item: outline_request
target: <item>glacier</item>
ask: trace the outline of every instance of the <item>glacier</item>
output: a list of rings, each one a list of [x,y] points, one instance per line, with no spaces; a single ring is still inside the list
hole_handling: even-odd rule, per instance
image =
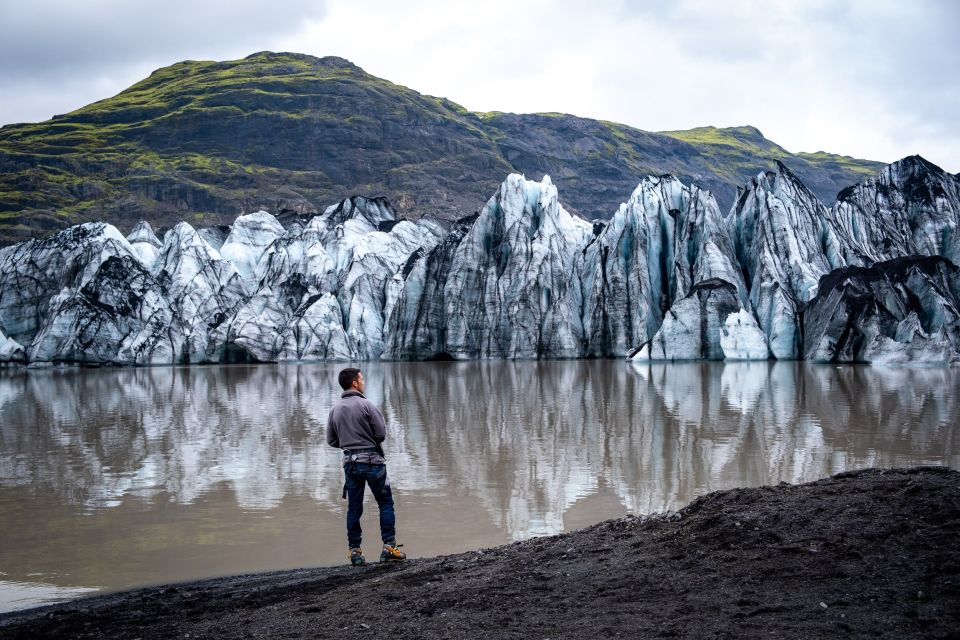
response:
[[[15,340],[6,336],[0,330],[0,365],[14,363],[25,363],[26,359],[26,353],[24,348]]]
[[[156,235],[151,225],[145,221],[140,221],[126,238],[143,265],[149,270],[152,270],[163,244]]]
[[[593,225],[566,212],[559,203],[556,189],[547,175],[539,184],[515,174],[509,176],[475,219],[460,222],[457,229],[435,249],[409,264],[412,287],[398,286],[397,298],[391,320],[391,340],[384,357],[400,359],[440,358],[447,359],[494,358],[580,357],[582,352],[578,298],[580,294],[576,278],[577,258],[593,236]]]
[[[940,255],[960,266],[960,232],[957,227],[960,216],[960,180],[918,156],[910,156],[885,168],[879,175],[861,184],[849,187],[839,193],[834,217],[849,239],[850,245],[846,262],[851,265],[862,266],[912,255]]]
[[[734,261],[732,245],[716,202],[710,193],[695,187],[688,187],[672,176],[644,178],[628,200],[602,229],[582,258],[581,277],[584,294],[584,340],[590,345],[587,355],[599,357],[621,356],[638,346],[653,341],[646,351],[655,350],[661,358],[690,358],[709,357],[692,351],[689,344],[670,346],[674,341],[689,342],[688,338],[669,330],[674,327],[692,326],[699,314],[699,301],[706,300],[701,294],[693,295],[700,284],[714,281],[730,286],[734,307],[746,301],[746,291],[739,268]],[[716,349],[707,348],[714,356]]]
[[[453,222],[398,219],[387,199],[350,196],[315,216],[284,225],[266,210],[239,216],[231,227],[196,228],[183,221],[159,236],[147,222],[139,222],[127,236],[107,223],[84,223],[49,237],[0,248],[0,363],[150,364],[447,359],[628,358],[635,360],[810,360],[820,362],[928,363],[951,364],[960,361],[958,261],[960,257],[960,180],[916,155],[888,166],[876,176],[842,191],[833,207],[825,207],[783,163],[760,173],[744,187],[725,216],[710,192],[667,175],[645,177],[609,220],[587,221],[565,210],[549,175],[537,181],[511,173],[478,213]]]
[[[949,364],[960,359],[960,269],[943,256],[913,256],[877,263],[869,267],[849,267],[832,272],[821,280],[818,295],[812,302],[804,319],[805,339],[805,359],[818,362],[870,362],[900,364],[916,361]]]
[[[766,337],[753,316],[743,308],[737,312],[729,314],[720,328],[720,346],[725,360],[767,360],[769,356],[769,349]]]
[[[767,337],[772,355],[778,359],[797,359],[801,349],[799,313],[803,305],[811,300],[816,293],[819,278],[842,264],[836,249],[838,241],[829,221],[830,217],[826,209],[784,165],[778,163],[778,171],[761,173],[741,191],[728,218],[736,254],[749,290],[750,302]]]
[[[443,228],[428,220],[417,223],[396,219],[384,200],[353,197],[329,208],[302,228],[273,239],[257,260],[257,291],[240,309],[231,323],[229,343],[255,361],[328,360],[366,360],[378,358],[384,350],[385,316],[394,276],[412,253],[428,251],[439,241]]]

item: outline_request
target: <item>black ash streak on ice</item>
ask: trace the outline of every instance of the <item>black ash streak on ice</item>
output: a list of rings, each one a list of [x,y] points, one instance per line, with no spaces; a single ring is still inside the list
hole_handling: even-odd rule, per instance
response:
[[[960,360],[960,180],[915,155],[887,167],[876,178],[843,190],[835,207],[828,209],[782,164],[747,183],[727,216],[723,216],[711,193],[668,176],[645,178],[609,221],[590,223],[564,210],[549,177],[538,183],[511,174],[479,214],[453,222],[398,220],[386,199],[354,196],[307,220],[289,220],[286,228],[266,211],[239,217],[231,228],[196,229],[182,222],[159,239],[145,222],[125,238],[110,224],[86,223],[47,238],[0,249],[0,362],[146,364],[393,359],[566,358],[634,356],[634,360],[726,360],[803,359],[828,362],[949,363]]]

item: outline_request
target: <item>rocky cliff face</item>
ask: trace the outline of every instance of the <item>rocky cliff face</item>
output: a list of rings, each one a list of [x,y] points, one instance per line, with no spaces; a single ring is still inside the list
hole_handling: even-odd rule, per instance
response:
[[[960,180],[917,158],[908,158],[885,169],[877,178],[845,191],[839,203],[828,210],[785,165],[759,174],[743,189],[726,219],[711,194],[670,176],[646,177],[609,220],[589,222],[564,210],[549,176],[538,182],[512,173],[478,214],[447,224],[399,219],[386,200],[351,197],[306,220],[294,218],[285,227],[266,211],[239,217],[228,230],[178,224],[159,241],[148,224],[140,223],[126,239],[110,224],[92,223],[0,250],[0,362],[58,362],[134,364],[311,360],[631,357],[636,360],[803,358],[831,362],[952,362],[960,360],[960,281],[956,262]]]

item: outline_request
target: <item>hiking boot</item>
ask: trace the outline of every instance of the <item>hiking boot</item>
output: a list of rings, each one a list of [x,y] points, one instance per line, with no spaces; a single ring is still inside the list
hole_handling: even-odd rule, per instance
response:
[[[403,545],[392,543],[385,543],[382,550],[380,560],[382,562],[395,562],[404,561],[406,558],[406,554],[399,550]]]
[[[357,566],[365,564],[365,559],[361,547],[350,548],[350,561],[352,566]]]

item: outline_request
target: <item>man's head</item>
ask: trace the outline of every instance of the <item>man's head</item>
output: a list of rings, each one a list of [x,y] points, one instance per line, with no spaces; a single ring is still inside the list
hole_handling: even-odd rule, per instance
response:
[[[354,389],[362,393],[365,387],[365,383],[361,371],[355,368],[346,368],[341,370],[338,376],[338,381],[342,389],[346,391],[347,390]]]

